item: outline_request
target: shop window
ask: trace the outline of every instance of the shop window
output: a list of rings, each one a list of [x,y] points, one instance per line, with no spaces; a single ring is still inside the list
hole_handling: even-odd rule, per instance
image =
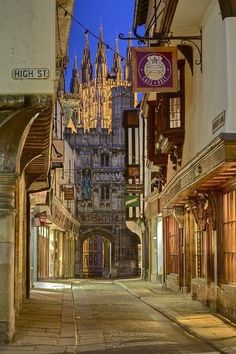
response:
[[[147,124],[147,133],[148,137],[147,146],[147,155],[148,159],[159,166],[167,166],[168,154],[173,164],[173,169],[177,170],[177,166],[180,166],[182,161],[182,149],[184,141],[185,129],[184,131],[185,123],[185,77],[184,73],[185,60],[178,60],[178,91],[169,93],[158,93],[156,96],[156,101],[148,101],[149,109]]]
[[[169,217],[165,218],[165,224],[164,222],[165,228],[166,239],[167,251],[167,274],[173,273],[174,274],[178,274],[179,272],[179,228],[178,224],[172,215]]]
[[[178,137],[177,140],[181,140],[183,143],[184,125],[185,119],[184,115],[185,105],[184,101],[185,95],[185,89],[184,66],[185,62],[181,59],[178,63],[178,86],[179,88],[177,92],[157,94],[156,109],[156,122],[157,136],[157,143],[161,136],[167,137],[170,142]],[[178,136],[172,136],[174,131]]]
[[[174,128],[180,128],[181,126],[181,116],[180,101],[180,97],[174,97],[169,99],[169,126],[171,129]]]
[[[230,284],[236,284],[236,191],[232,191],[227,193],[223,196],[223,205],[224,209],[223,220],[223,266],[224,282]]]
[[[196,277],[204,278],[206,275],[206,244],[204,238],[206,235],[207,234],[203,231],[198,229],[197,224],[196,227],[194,234],[195,238],[195,265]]]

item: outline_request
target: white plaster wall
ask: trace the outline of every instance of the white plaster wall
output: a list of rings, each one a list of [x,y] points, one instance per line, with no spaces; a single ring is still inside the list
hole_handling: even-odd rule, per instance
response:
[[[226,118],[225,131],[230,133],[236,132],[236,94],[235,90],[236,78],[236,42],[235,38],[236,30],[236,17],[226,18],[224,21],[225,34],[226,52],[226,71],[227,85],[226,89],[227,95]]]
[[[36,94],[45,93],[49,94],[54,92],[55,66],[55,20],[56,0],[1,0],[0,23],[1,23],[0,40],[0,94]],[[49,68],[49,79],[14,80],[12,77],[12,68]]]
[[[204,17],[201,25],[203,38],[202,47],[202,74],[200,68],[194,65],[194,75],[190,78],[190,71],[186,72],[186,79],[185,126],[185,140],[183,154],[183,165],[189,161],[211,141],[215,136],[219,134],[220,129],[213,136],[212,129],[212,122],[214,118],[226,109],[226,70],[225,65],[226,61],[225,52],[225,42],[224,25],[220,13],[220,9],[216,0],[209,7]]]

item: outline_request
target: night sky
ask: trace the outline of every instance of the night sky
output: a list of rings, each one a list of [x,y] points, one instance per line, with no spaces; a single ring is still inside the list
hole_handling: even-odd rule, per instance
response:
[[[135,0],[75,0],[75,5],[73,15],[75,19],[91,32],[98,36],[99,34],[99,28],[102,24],[103,30],[103,41],[112,48],[115,49],[115,38],[118,37],[121,32],[128,36],[128,32],[131,31],[133,22]],[[78,68],[80,69],[81,62],[84,45],[84,34],[86,30],[76,22],[72,20],[71,35],[69,45],[69,65],[66,74],[66,89],[68,90],[75,54],[76,53],[78,64]],[[98,40],[89,33],[89,42],[91,54],[91,60],[94,68],[94,63]],[[121,55],[125,56],[127,44],[127,41],[119,40],[119,51]],[[111,68],[114,52],[111,50],[107,50],[108,69]]]

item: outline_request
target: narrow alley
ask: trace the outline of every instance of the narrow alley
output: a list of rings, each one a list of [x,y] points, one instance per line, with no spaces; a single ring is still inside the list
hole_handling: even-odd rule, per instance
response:
[[[57,354],[65,353],[112,354],[236,354],[236,68],[236,0],[0,0],[0,268],[0,354],[26,353]]]
[[[133,353],[137,354],[162,353],[188,354],[201,353],[236,353],[236,329],[234,325],[225,319],[215,315],[205,306],[197,301],[192,301],[189,295],[178,293],[165,289],[159,285],[138,279],[122,280],[76,280],[70,281],[36,283],[33,291],[31,300],[26,301],[22,314],[16,325],[16,341],[9,345],[0,347],[0,352],[5,354],[24,353],[63,353],[120,354]]]

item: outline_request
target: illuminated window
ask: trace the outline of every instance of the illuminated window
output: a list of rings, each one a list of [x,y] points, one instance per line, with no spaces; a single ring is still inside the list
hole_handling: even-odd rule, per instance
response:
[[[165,218],[165,231],[166,235],[167,251],[167,274],[173,273],[178,275],[179,271],[179,228],[178,224],[172,215],[171,217],[169,217]]]
[[[195,224],[195,229],[194,233],[195,241],[195,261],[196,273],[196,277],[199,277],[204,278],[206,275],[206,263],[205,265],[206,259],[206,247],[205,245],[204,238],[206,235],[206,233],[201,230],[198,229],[197,224]]]
[[[180,101],[180,97],[169,98],[169,122],[170,128],[177,128],[181,127],[181,116]]]
[[[227,193],[223,196],[223,207],[224,212],[223,219],[223,267],[224,281],[231,284],[236,282],[236,191],[232,191]]]

